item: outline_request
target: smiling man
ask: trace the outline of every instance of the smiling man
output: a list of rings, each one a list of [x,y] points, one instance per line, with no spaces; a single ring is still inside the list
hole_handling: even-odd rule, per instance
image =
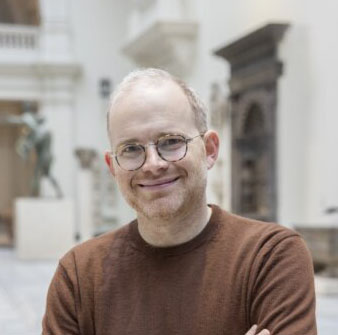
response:
[[[111,149],[104,157],[126,200],[136,212],[137,218],[117,231],[106,234],[75,247],[61,259],[49,289],[45,316],[43,322],[43,334],[56,334],[110,335],[117,334],[164,335],[168,334],[219,335],[269,334],[278,335],[316,335],[313,271],[309,252],[298,234],[279,225],[250,220],[227,213],[217,206],[206,204],[207,171],[212,168],[218,156],[219,140],[217,133],[207,128],[205,107],[193,91],[180,80],[161,70],[147,69],[130,73],[115,91],[107,118]]]

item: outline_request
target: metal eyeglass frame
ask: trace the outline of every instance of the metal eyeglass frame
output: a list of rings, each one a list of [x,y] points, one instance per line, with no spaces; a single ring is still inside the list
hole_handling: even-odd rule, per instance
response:
[[[155,141],[157,142],[151,142],[145,145],[137,143],[132,143],[134,144],[140,147],[141,147],[145,154],[143,163],[137,168],[133,169],[126,169],[121,166],[118,160],[117,155],[111,152],[111,156],[115,158],[116,161],[120,168],[126,171],[134,171],[140,169],[145,163],[147,158],[146,147],[151,146],[149,145],[154,145],[156,149],[156,151],[160,158],[168,162],[176,162],[181,160],[186,156],[188,149],[188,143],[189,143],[194,139],[199,137],[203,137],[206,133],[202,133],[190,138],[185,138],[183,135],[179,134],[169,134],[162,136]],[[159,141],[166,137],[170,137],[171,136],[178,136],[180,137],[185,141],[186,147],[184,155],[179,159],[175,160],[168,160],[162,157],[162,156],[158,149],[158,145]]]

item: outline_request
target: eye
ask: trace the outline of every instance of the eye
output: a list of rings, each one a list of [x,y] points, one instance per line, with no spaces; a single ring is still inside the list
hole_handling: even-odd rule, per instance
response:
[[[143,153],[143,150],[141,146],[136,144],[130,144],[121,148],[118,153],[118,156],[126,158],[133,158],[138,156]]]
[[[185,141],[183,137],[179,136],[169,136],[159,140],[158,145],[160,150],[171,151],[176,150],[181,148],[185,145]]]

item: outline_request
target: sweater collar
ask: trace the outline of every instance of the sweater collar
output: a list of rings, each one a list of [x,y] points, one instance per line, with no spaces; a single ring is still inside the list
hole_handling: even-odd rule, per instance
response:
[[[187,253],[203,245],[213,237],[218,228],[221,214],[222,210],[216,205],[209,205],[212,209],[212,213],[208,223],[200,233],[192,239],[184,243],[175,246],[165,247],[156,247],[151,245],[144,240],[141,236],[138,229],[138,224],[137,219],[130,223],[129,230],[129,235],[131,239],[131,243],[133,248],[145,254],[150,255],[161,257],[179,255]]]

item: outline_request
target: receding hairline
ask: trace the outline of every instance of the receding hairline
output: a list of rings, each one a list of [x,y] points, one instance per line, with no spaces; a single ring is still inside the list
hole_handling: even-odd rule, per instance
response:
[[[150,68],[146,69],[136,70],[130,73],[124,78],[111,95],[109,107],[107,114],[107,128],[109,139],[110,137],[110,115],[114,107],[120,99],[124,98],[126,94],[130,93],[134,89],[143,85],[153,86],[157,84],[166,83],[170,82],[176,85],[186,97],[195,120],[195,124],[198,130],[205,133],[208,130],[206,117],[207,109],[202,101],[192,88],[191,88],[182,80],[172,75],[169,72],[159,69]]]
[[[109,112],[111,112],[115,106],[123,99],[130,94],[136,91],[140,88],[155,88],[160,87],[167,84],[167,83],[171,83],[179,89],[180,89],[184,96],[187,98],[185,93],[175,80],[171,78],[160,78],[162,77],[155,78],[151,78],[146,77],[142,78],[138,78],[134,81],[126,83],[125,85],[112,94],[112,99],[111,97],[109,108]]]

